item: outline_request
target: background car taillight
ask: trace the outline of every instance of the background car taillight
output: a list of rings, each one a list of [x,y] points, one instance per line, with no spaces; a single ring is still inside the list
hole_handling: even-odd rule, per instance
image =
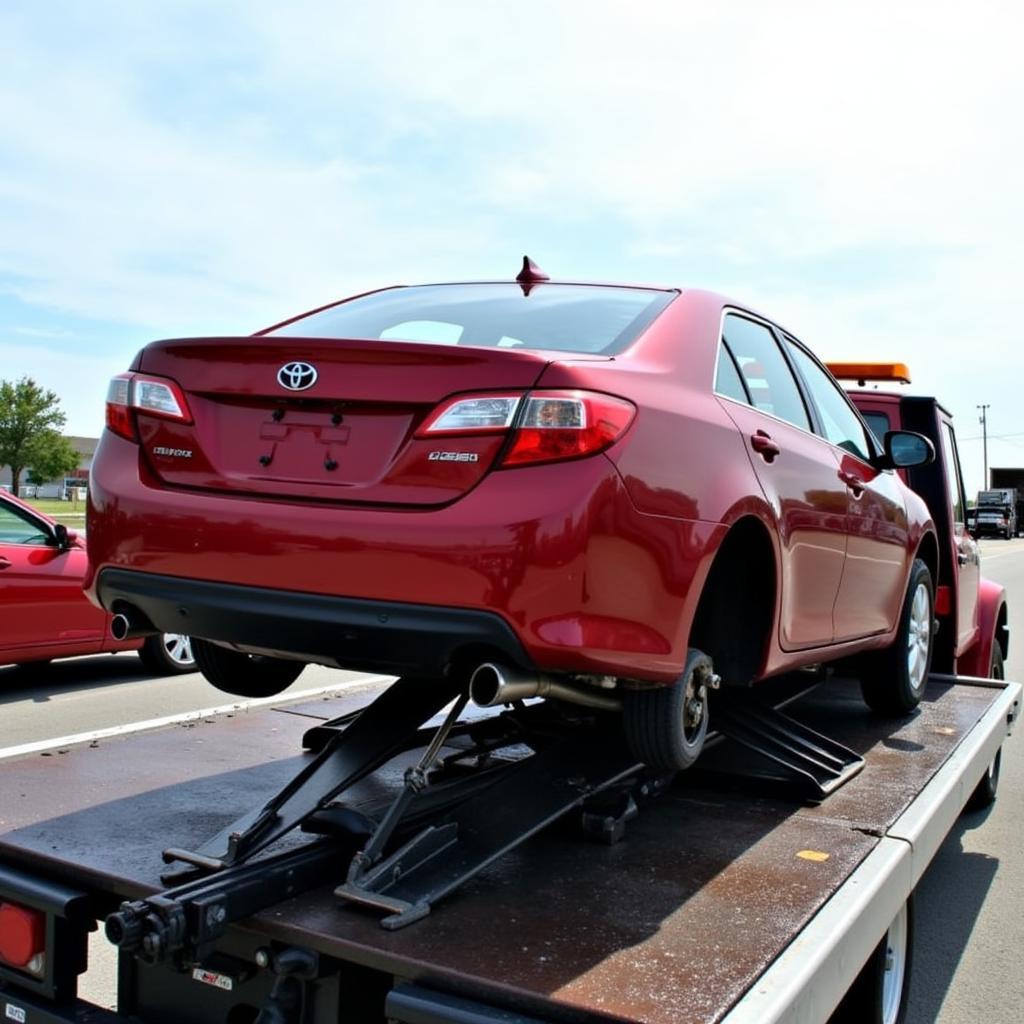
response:
[[[0,962],[41,978],[45,970],[45,951],[46,915],[42,911],[7,902],[0,902]]]
[[[134,412],[139,412],[185,423],[192,423],[192,418],[183,393],[177,383],[169,379],[130,373],[116,376],[110,381],[106,403],[106,426],[120,436],[130,440],[136,440]]]
[[[434,411],[417,432],[419,438],[441,435],[471,435],[512,431],[511,441],[499,466],[516,466],[566,460],[592,455],[605,450],[621,436],[632,422],[636,409],[630,401],[604,394],[579,390],[553,390],[520,395],[474,395],[451,399]]]

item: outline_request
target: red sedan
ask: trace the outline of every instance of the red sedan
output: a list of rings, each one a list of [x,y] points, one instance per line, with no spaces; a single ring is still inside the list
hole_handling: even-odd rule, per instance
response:
[[[797,667],[858,655],[865,666],[865,697],[879,711],[906,712],[921,698],[930,658],[938,543],[926,507],[894,470],[934,457],[927,439],[895,431],[879,443],[826,369],[795,336],[750,308],[704,291],[551,282],[527,260],[517,281],[389,288],[337,302],[251,336],[155,341],[110,385],[105,432],[93,463],[88,532],[93,600],[125,617],[132,631],[188,630],[206,678],[222,688],[251,695],[278,692],[309,662],[409,676],[464,672],[477,702],[488,704],[536,694],[621,710],[634,751],[648,763],[684,768],[699,753],[707,725],[707,690],[720,684],[741,687]]]
[[[0,665],[17,664],[37,666],[56,658],[137,649],[145,667],[157,674],[169,674],[196,670],[189,637],[177,634],[155,635],[143,640],[116,641],[111,635],[111,615],[98,609],[85,598],[82,588],[87,566],[85,545],[75,534],[14,496],[0,492],[0,606],[4,618],[0,635]]]

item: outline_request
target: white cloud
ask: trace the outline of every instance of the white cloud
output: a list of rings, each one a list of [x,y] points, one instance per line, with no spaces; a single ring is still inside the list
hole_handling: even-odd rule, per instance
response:
[[[1024,162],[1018,8],[1012,3],[750,3],[470,2],[343,4],[325,3],[87,7],[0,15],[0,270],[18,297],[34,306],[136,327],[142,335],[251,330],[304,306],[381,283],[510,273],[523,250],[556,275],[698,284],[732,292],[780,318],[825,355],[896,356],[909,361],[922,388],[933,389],[969,425],[976,401],[990,401],[994,433],[1020,426],[1015,379],[1023,369],[1013,310],[1024,234],[1019,168]]]

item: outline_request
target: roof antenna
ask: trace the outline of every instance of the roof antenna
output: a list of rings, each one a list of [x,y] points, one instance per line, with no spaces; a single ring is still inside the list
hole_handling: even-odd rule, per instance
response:
[[[550,276],[544,271],[531,259],[524,254],[522,268],[516,277],[516,281],[520,283],[524,296],[528,296],[534,285],[550,280]]]

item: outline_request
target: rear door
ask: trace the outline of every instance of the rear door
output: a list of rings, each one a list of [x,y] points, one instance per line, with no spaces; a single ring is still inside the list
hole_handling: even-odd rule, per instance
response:
[[[86,551],[77,547],[62,552],[48,542],[50,534],[47,524],[13,503],[0,498],[0,606],[3,610],[3,627],[0,631],[0,659],[30,657],[35,650],[45,655],[100,652],[108,615],[88,602],[83,593],[82,584],[86,566]]]
[[[811,432],[810,417],[790,367],[769,326],[751,317],[728,311],[724,319],[715,392],[745,438],[753,468],[775,516],[782,558],[780,622],[780,644],[790,650],[829,644],[833,637],[832,611],[842,577],[846,546],[847,497],[832,446]]]

